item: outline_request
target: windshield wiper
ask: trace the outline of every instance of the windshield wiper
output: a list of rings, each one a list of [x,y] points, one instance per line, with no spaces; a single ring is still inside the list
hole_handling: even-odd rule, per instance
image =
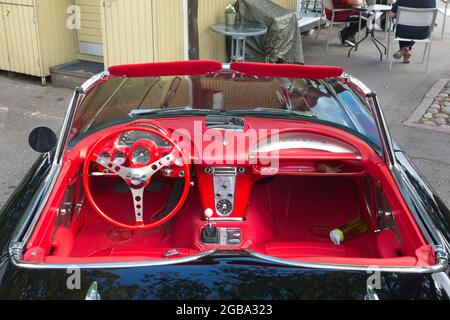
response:
[[[262,108],[254,108],[256,109],[244,110],[237,110],[229,111],[229,113],[246,114],[261,114],[265,115],[276,114],[283,114],[300,116],[304,117],[308,117],[317,118],[317,114],[316,116],[313,111],[301,111],[284,109]]]
[[[159,109],[137,109],[133,110],[129,113],[129,117],[131,118],[155,114],[155,115],[171,113],[187,112],[192,113],[201,113],[199,114],[206,113],[220,113],[220,111],[218,110],[204,109],[194,109],[189,106],[185,106],[187,107],[178,107]]]

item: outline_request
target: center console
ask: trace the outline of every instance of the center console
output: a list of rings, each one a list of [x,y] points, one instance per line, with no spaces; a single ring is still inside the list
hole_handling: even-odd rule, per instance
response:
[[[245,220],[251,190],[252,180],[251,170],[245,167],[233,166],[198,166],[196,173],[201,201],[204,210],[211,208],[213,211],[212,219],[221,221],[232,220]]]

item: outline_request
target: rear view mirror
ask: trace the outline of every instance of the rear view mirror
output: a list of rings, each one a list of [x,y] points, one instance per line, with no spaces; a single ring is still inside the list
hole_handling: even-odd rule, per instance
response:
[[[57,137],[53,130],[49,128],[45,127],[38,127],[33,130],[30,134],[28,140],[29,144],[33,150],[39,153],[47,153],[53,150],[56,146],[57,141]]]

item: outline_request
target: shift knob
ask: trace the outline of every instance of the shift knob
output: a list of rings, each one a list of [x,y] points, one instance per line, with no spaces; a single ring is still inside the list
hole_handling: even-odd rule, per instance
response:
[[[204,212],[205,217],[209,220],[213,215],[214,213],[212,209],[211,208],[207,208]]]

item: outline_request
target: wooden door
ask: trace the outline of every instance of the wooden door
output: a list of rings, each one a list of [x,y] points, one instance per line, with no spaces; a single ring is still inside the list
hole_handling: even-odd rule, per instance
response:
[[[6,35],[6,28],[5,23],[6,15],[8,15],[8,12],[7,12],[4,4],[0,3],[0,69],[3,70],[10,70],[9,56],[8,49],[8,43]]]
[[[41,66],[41,62],[39,58],[39,54],[38,37],[36,25],[37,22],[34,13],[34,7],[26,5],[3,4],[3,8],[8,14],[4,16],[5,33],[7,40],[7,45],[9,56],[10,71],[38,76],[42,76]]]

